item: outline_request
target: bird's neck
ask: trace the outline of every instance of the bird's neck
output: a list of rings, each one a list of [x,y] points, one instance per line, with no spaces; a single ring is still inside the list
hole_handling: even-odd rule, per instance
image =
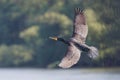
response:
[[[58,38],[58,41],[63,42],[65,44],[70,45],[69,41],[67,41],[62,38]]]

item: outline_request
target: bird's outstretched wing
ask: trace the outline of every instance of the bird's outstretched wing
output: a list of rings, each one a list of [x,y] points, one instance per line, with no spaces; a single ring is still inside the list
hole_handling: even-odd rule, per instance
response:
[[[75,8],[75,12],[74,21],[73,25],[74,23],[73,29],[73,33],[72,38],[76,39],[78,43],[85,43],[85,40],[87,36],[88,32],[88,26],[87,26],[85,18],[84,13],[81,9],[80,11],[80,8]]]
[[[68,46],[67,54],[66,55],[62,60],[59,65],[59,67],[65,68],[69,68],[78,62],[80,58],[81,52],[76,46],[72,44],[73,45]]]

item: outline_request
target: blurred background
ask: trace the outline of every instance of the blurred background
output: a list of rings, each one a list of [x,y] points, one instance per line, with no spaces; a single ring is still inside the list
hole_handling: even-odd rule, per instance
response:
[[[92,60],[84,54],[82,54],[80,61],[75,65],[71,68],[95,68],[100,67],[98,68],[109,67],[118,67],[119,69],[120,63],[120,57],[119,59],[120,53],[120,4],[119,6],[120,0],[0,0],[0,65],[1,69],[4,68],[45,68],[49,69],[58,68],[57,64],[58,64],[65,54],[67,47],[67,46],[59,42],[56,42],[49,39],[49,36],[57,36],[65,38],[66,40],[70,38],[72,33],[73,20],[74,16],[74,8],[78,7],[84,10],[89,28],[89,32],[86,43],[89,45],[93,45],[97,47],[99,50],[100,55],[96,60]]]

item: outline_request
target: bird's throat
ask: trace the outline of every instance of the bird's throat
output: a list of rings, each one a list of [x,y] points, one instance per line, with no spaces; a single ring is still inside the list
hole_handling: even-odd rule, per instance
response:
[[[56,37],[48,37],[51,39],[57,41],[59,39]]]

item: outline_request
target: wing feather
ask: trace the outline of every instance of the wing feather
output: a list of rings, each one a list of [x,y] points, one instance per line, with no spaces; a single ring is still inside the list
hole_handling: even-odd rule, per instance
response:
[[[86,23],[85,17],[83,11],[82,11],[78,8],[75,9],[75,13],[74,26],[72,39],[73,38],[77,40],[77,42],[82,43],[84,43],[88,33],[88,27]]]
[[[78,62],[80,58],[81,52],[78,48],[73,45],[69,45],[71,46],[68,46],[68,50],[66,55],[62,60],[59,65],[59,67],[65,68],[69,68]]]

